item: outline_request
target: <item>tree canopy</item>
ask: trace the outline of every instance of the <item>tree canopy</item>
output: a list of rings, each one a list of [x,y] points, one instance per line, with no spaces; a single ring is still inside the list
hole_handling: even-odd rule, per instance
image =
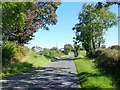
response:
[[[113,49],[120,50],[120,45],[113,45],[107,48]]]
[[[95,5],[97,9],[101,9],[103,7],[108,7],[114,4],[116,4],[120,5],[120,1],[116,2],[118,1],[114,2],[111,2],[107,1],[109,2],[106,2],[102,3],[104,2],[99,2]],[[113,1],[114,1],[115,0],[113,0]]]
[[[77,42],[74,42],[73,47],[74,45],[74,56],[77,57],[79,53],[78,53],[80,49],[80,45],[77,44]]]
[[[58,2],[4,2],[2,5],[2,20],[3,18],[2,25],[3,35],[3,39],[7,39],[13,41],[15,40],[22,44],[26,43],[34,37],[33,34],[40,28],[47,30],[49,30],[48,25],[55,25],[57,22],[57,18],[56,11],[58,7],[61,4]]]
[[[97,9],[97,7],[93,4],[84,4],[82,8],[82,12],[80,12],[78,17],[79,21],[73,28],[74,32],[75,30],[76,36],[74,38],[76,41],[82,43],[82,45],[85,49],[88,52],[86,53],[90,52],[96,48],[100,47],[101,44],[104,43],[104,39],[103,36],[104,34],[108,29],[109,28],[117,24],[117,19],[116,14],[115,14],[112,12],[110,12],[109,7],[102,7],[101,9]]]
[[[73,51],[73,46],[70,44],[65,44],[64,47],[64,52],[66,55],[70,52]]]

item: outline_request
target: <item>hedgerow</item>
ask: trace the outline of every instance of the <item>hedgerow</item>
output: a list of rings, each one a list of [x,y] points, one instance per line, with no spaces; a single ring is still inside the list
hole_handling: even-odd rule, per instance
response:
[[[97,58],[96,61],[98,63],[98,67],[99,66],[109,71],[113,72],[117,74],[120,74],[120,52],[118,50],[108,49],[99,49],[95,50],[93,57],[96,58]]]

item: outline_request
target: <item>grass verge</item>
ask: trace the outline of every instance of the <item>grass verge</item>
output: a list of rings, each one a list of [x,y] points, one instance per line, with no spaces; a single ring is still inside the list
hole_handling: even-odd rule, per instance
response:
[[[39,53],[31,51],[27,53],[23,59],[19,62],[12,64],[6,66],[2,68],[2,74],[1,74],[3,79],[6,79],[12,76],[13,76],[24,73],[29,72],[33,70],[37,69],[44,66],[50,62],[51,62],[52,58],[49,58],[49,59],[44,56],[39,54]]]
[[[84,57],[80,57],[76,59],[75,60],[76,67],[78,74],[81,86],[84,88],[96,88],[94,89],[103,88],[116,88],[116,86],[113,82],[111,78],[108,74],[104,74],[106,73],[100,71],[98,67],[97,69],[95,62],[94,61],[96,60],[92,59],[89,59]]]

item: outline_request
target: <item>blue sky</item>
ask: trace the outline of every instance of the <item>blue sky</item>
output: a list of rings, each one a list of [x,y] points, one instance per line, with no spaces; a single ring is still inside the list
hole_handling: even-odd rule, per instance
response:
[[[57,24],[53,26],[49,26],[50,30],[48,31],[40,29],[33,35],[35,35],[34,39],[29,42],[30,43],[25,46],[31,47],[30,48],[34,46],[39,46],[43,48],[50,48],[58,46],[56,47],[61,48],[67,43],[72,44],[73,44],[73,38],[75,35],[75,34],[72,29],[74,26],[78,21],[78,15],[79,13],[82,9],[83,2],[62,2],[58,9],[57,8],[57,12],[56,12],[58,17],[57,18],[58,20]],[[118,27],[113,27],[109,29],[104,36],[106,41],[105,45],[108,47],[109,46],[118,44]],[[118,14],[118,10],[117,5],[114,5],[109,9],[113,12],[117,14]]]

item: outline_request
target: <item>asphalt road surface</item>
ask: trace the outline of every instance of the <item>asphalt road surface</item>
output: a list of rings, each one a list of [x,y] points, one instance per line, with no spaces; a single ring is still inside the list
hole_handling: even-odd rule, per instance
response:
[[[29,73],[25,73],[21,75],[18,75],[14,77],[12,77],[7,80],[2,80],[2,87],[4,90],[8,89],[21,90],[21,89],[26,90],[30,89],[31,90],[37,89],[40,90],[44,89],[49,90],[47,89],[51,90],[55,89],[56,90],[79,90],[81,88],[80,83],[78,79],[78,78],[75,65],[73,60],[71,59],[64,59],[66,60],[61,59],[60,60],[56,60],[52,62],[43,68],[41,68],[37,70],[33,71]]]

